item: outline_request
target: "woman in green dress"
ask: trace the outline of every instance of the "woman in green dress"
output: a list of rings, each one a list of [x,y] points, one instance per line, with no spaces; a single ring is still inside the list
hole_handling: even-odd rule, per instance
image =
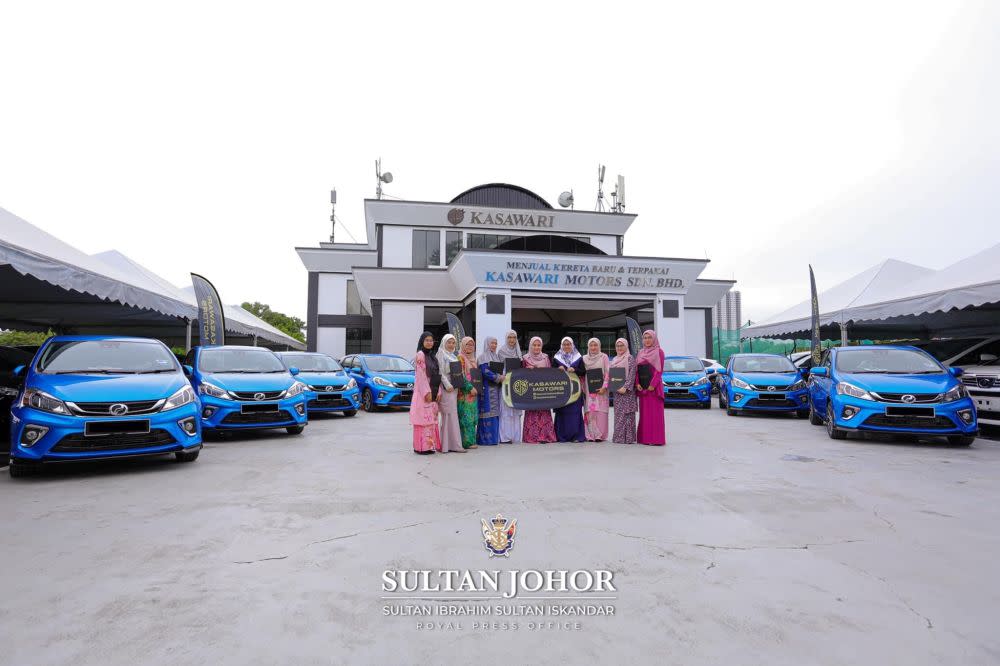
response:
[[[478,367],[475,352],[475,340],[469,336],[462,338],[459,358],[462,364],[462,370],[464,378],[464,385],[458,388],[458,410],[463,446],[466,449],[478,448],[477,439],[477,428],[479,420],[478,394],[471,380],[470,370]]]

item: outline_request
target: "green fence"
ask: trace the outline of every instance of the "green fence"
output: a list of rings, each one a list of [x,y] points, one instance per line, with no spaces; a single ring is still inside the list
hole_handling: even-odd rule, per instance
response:
[[[739,353],[768,353],[786,355],[796,352],[809,351],[811,343],[809,339],[775,339],[757,338],[740,342],[740,332],[736,330],[713,329],[712,348],[708,355],[725,365],[732,354]],[[822,348],[839,346],[840,340],[822,340]],[[850,344],[873,344],[870,340],[856,341],[850,341]]]

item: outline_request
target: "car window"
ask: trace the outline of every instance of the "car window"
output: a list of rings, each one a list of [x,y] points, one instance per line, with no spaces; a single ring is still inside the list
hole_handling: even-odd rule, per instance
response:
[[[954,366],[992,365],[996,364],[996,360],[988,358],[991,356],[1000,357],[1000,339],[993,341],[965,354],[951,364]]]
[[[740,373],[787,373],[796,372],[795,366],[786,358],[782,356],[749,355],[745,356],[734,357],[733,362],[733,371]]]
[[[704,368],[708,368],[712,366],[712,363],[709,362],[704,359],[701,359],[701,362]]]

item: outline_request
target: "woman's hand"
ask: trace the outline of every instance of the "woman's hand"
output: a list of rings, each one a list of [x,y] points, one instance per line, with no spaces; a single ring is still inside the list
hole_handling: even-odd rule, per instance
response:
[[[425,403],[429,403],[433,401],[432,396],[433,395],[429,392],[424,395],[424,399]]]
[[[445,387],[446,391],[449,392],[449,393],[454,391],[454,388],[452,387]]]
[[[598,389],[596,393],[599,395],[603,395],[603,394],[607,393],[607,389],[603,387],[599,389]]]
[[[470,391],[470,395],[472,396],[476,396],[478,394],[476,389],[474,388],[473,387]]]
[[[625,394],[626,392],[626,388],[623,386],[617,390],[617,393],[621,394]]]

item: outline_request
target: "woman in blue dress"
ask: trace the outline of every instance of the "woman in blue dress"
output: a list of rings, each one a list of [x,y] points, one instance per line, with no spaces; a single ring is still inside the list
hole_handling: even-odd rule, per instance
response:
[[[554,410],[555,414],[555,429],[557,441],[562,442],[582,442],[587,440],[583,415],[584,398],[582,390],[577,399],[568,405]],[[565,336],[561,342],[561,349],[554,356],[555,366],[567,372],[576,374],[581,381],[585,381],[586,369],[582,356],[577,350],[571,338]]]
[[[479,423],[477,433],[477,443],[481,445],[497,445],[500,441],[499,427],[500,423],[500,384],[503,375],[492,371],[488,365],[492,362],[500,362],[500,358],[497,352],[498,343],[496,337],[486,337],[483,351],[477,358],[477,364],[482,374],[483,380],[483,390],[479,397]]]

